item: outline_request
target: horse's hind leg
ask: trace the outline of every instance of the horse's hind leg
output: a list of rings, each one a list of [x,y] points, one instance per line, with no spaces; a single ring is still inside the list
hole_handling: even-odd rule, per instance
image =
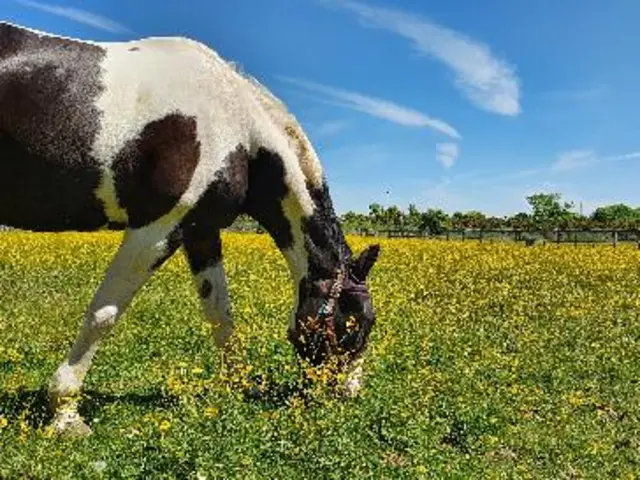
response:
[[[83,422],[77,411],[77,395],[80,391],[86,374],[101,340],[109,332],[131,301],[136,293],[154,272],[158,268],[171,256],[180,245],[175,222],[169,221],[162,223],[158,222],[138,229],[126,231],[122,242],[86,312],[83,324],[66,359],[58,368],[52,380],[50,388],[51,403],[55,411],[54,427],[58,433],[65,431],[75,434],[87,434],[91,431]]]
[[[214,342],[220,348],[226,347],[229,338],[233,331],[233,325],[230,310],[227,281],[222,258],[222,247],[220,233],[217,229],[211,232],[201,233],[185,230],[182,241],[185,249],[188,261],[201,302],[204,315],[212,326]]]

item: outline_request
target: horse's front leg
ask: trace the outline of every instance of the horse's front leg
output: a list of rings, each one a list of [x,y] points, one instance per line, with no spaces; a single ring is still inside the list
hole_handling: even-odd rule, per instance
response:
[[[183,243],[189,264],[199,296],[204,316],[211,325],[214,341],[217,347],[225,351],[228,346],[228,341],[233,331],[233,323],[231,315],[227,281],[222,258],[222,245],[219,231],[205,232],[184,231]]]
[[[73,435],[83,435],[91,433],[90,429],[83,421],[77,411],[77,398],[93,358],[103,337],[109,332],[131,301],[136,293],[153,273],[158,268],[176,251],[180,243],[175,234],[176,223],[153,224],[139,229],[126,231],[122,242],[87,310],[83,324],[66,359],[57,369],[50,386],[50,399],[55,415],[53,425],[57,433],[69,433]]]

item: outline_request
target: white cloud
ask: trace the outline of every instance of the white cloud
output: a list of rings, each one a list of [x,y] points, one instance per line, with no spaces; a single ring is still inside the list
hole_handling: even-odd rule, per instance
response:
[[[83,10],[71,7],[67,7],[38,2],[30,0],[15,0],[21,5],[70,19],[80,23],[113,33],[130,33],[131,31],[123,25],[106,17]]]
[[[598,162],[598,159],[593,151],[589,150],[575,150],[573,151],[565,152],[559,155],[556,161],[551,165],[551,170],[556,172],[563,171],[572,171]]]
[[[430,117],[423,113],[387,100],[365,95],[360,93],[323,85],[310,81],[288,77],[278,76],[281,80],[325,96],[325,101],[346,108],[358,111],[405,126],[430,128],[453,138],[460,139],[460,135],[452,126],[441,120]]]
[[[435,23],[423,17],[398,10],[368,6],[358,2],[348,0],[339,2],[335,1],[323,2],[327,5],[345,8],[356,13],[364,26],[385,29],[410,40],[417,51],[440,61],[448,67],[455,75],[455,85],[474,105],[488,111],[513,117],[521,112],[519,80],[512,65],[494,55],[488,46],[461,33]]]
[[[459,148],[457,144],[453,143],[437,143],[436,146],[436,159],[446,168],[450,168],[454,164],[457,159],[459,155]]]
[[[630,152],[630,153],[613,156],[609,157],[606,157],[602,160],[607,161],[619,161],[624,160],[639,159],[640,157],[640,152]]]
[[[325,122],[318,125],[313,128],[313,132],[318,136],[330,136],[335,135],[345,130],[348,126],[348,122],[344,120],[334,120]]]
[[[560,154],[557,160],[551,165],[551,170],[555,172],[562,172],[571,171],[597,164],[614,162],[637,159],[640,159],[640,152],[634,152],[604,157],[599,157],[596,153],[591,150],[575,150]]]

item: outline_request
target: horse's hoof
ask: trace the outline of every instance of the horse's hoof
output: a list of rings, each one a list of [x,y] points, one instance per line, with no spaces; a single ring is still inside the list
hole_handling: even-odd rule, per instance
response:
[[[76,438],[87,437],[93,433],[91,428],[85,423],[80,415],[75,412],[64,412],[57,415],[52,424],[54,435],[65,438]]]

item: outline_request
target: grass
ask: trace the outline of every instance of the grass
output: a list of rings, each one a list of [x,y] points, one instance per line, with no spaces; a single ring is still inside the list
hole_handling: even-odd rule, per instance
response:
[[[330,397],[321,382],[303,388],[301,369],[284,334],[291,304],[291,289],[284,261],[268,237],[249,234],[225,234],[225,256],[237,328],[235,369],[221,368],[182,255],[175,256],[145,286],[99,352],[85,384],[83,411],[95,434],[85,439],[63,440],[50,436],[45,386],[72,343],[84,311],[119,240],[120,234],[33,234],[14,232],[0,234],[0,478],[517,478],[637,478],[640,467],[640,251],[631,247],[524,246],[415,240],[382,240],[382,253],[369,281],[379,318],[371,338],[364,395],[349,402]],[[348,238],[356,251],[362,250],[369,239]]]

